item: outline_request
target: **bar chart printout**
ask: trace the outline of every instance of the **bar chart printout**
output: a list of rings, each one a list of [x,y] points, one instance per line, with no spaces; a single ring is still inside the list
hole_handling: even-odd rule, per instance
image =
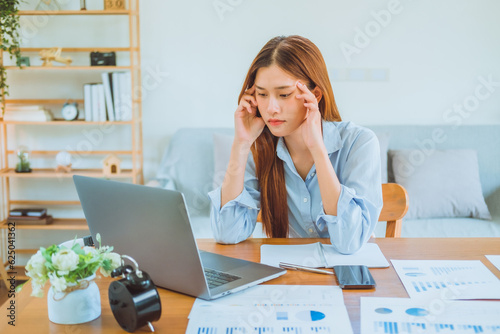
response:
[[[214,301],[196,300],[190,313],[187,334],[296,334],[353,334],[347,311],[344,304],[342,292],[338,286],[304,286],[282,285],[261,285]]]
[[[500,299],[500,281],[481,261],[475,260],[464,261],[454,260],[391,260],[394,267],[408,294],[412,298],[426,298],[453,299],[457,300],[464,299]]]
[[[422,333],[426,334],[447,333],[467,334],[472,333],[500,333],[500,302],[494,301],[457,301],[432,299],[434,300],[421,300],[401,298],[361,297],[361,334],[377,334]]]

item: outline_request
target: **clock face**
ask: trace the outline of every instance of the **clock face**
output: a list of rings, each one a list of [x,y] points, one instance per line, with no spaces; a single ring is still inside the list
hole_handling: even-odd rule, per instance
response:
[[[63,107],[61,112],[64,119],[69,121],[74,120],[76,120],[78,116],[78,111],[76,103],[71,103],[69,104],[65,104]]]

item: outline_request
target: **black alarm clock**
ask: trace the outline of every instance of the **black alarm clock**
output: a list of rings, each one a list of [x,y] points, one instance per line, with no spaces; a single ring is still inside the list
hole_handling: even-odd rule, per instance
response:
[[[126,255],[122,255],[123,259],[128,259],[135,265],[135,269],[129,265],[124,265],[122,260],[122,266],[112,271],[111,277],[116,277],[121,275],[122,279],[112,282],[109,287],[109,301],[112,312],[119,325],[126,331],[131,333],[140,328],[147,325],[153,333],[154,329],[151,322],[159,320],[161,313],[161,303],[158,291],[150,277],[146,272],[139,270],[137,262],[132,258]]]

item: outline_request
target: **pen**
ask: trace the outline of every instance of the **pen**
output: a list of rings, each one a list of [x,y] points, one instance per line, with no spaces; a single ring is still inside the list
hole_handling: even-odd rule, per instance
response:
[[[333,272],[328,271],[314,268],[310,267],[293,264],[280,262],[279,265],[280,268],[287,269],[303,271],[321,274],[324,274],[333,275]]]

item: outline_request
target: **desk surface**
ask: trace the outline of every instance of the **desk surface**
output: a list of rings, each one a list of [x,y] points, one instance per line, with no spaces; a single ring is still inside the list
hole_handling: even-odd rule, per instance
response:
[[[67,334],[100,333],[125,333],[116,322],[109,307],[107,293],[110,278],[101,278],[96,281],[100,288],[102,304],[102,313],[101,317],[91,322],[80,325],[55,325],[48,320],[46,297],[42,298],[30,297],[31,285],[26,285],[16,297],[16,324],[15,328],[7,324],[5,303],[0,312],[0,333],[62,333]],[[500,238],[413,238],[409,239],[405,238],[396,239],[388,238],[370,240],[377,243],[388,260],[393,259],[438,259],[461,260],[480,260],[500,279],[500,272],[482,255],[495,254],[500,254]],[[344,291],[344,298],[354,332],[359,334],[360,328],[360,297],[365,296],[394,297],[409,297],[392,266],[384,269],[371,269],[372,274],[377,283],[377,289],[362,291]],[[185,333],[188,321],[187,317],[195,298],[159,288],[162,305],[162,318],[154,324],[157,333]],[[198,240],[199,249],[257,262],[260,262],[260,245],[265,244],[299,244],[310,243],[319,241],[327,243],[328,239],[251,239],[236,245],[218,245],[212,240]],[[337,284],[332,276],[303,272],[289,271],[288,273],[265,284],[285,284],[324,285]],[[148,333],[149,329],[143,328],[136,333]]]

